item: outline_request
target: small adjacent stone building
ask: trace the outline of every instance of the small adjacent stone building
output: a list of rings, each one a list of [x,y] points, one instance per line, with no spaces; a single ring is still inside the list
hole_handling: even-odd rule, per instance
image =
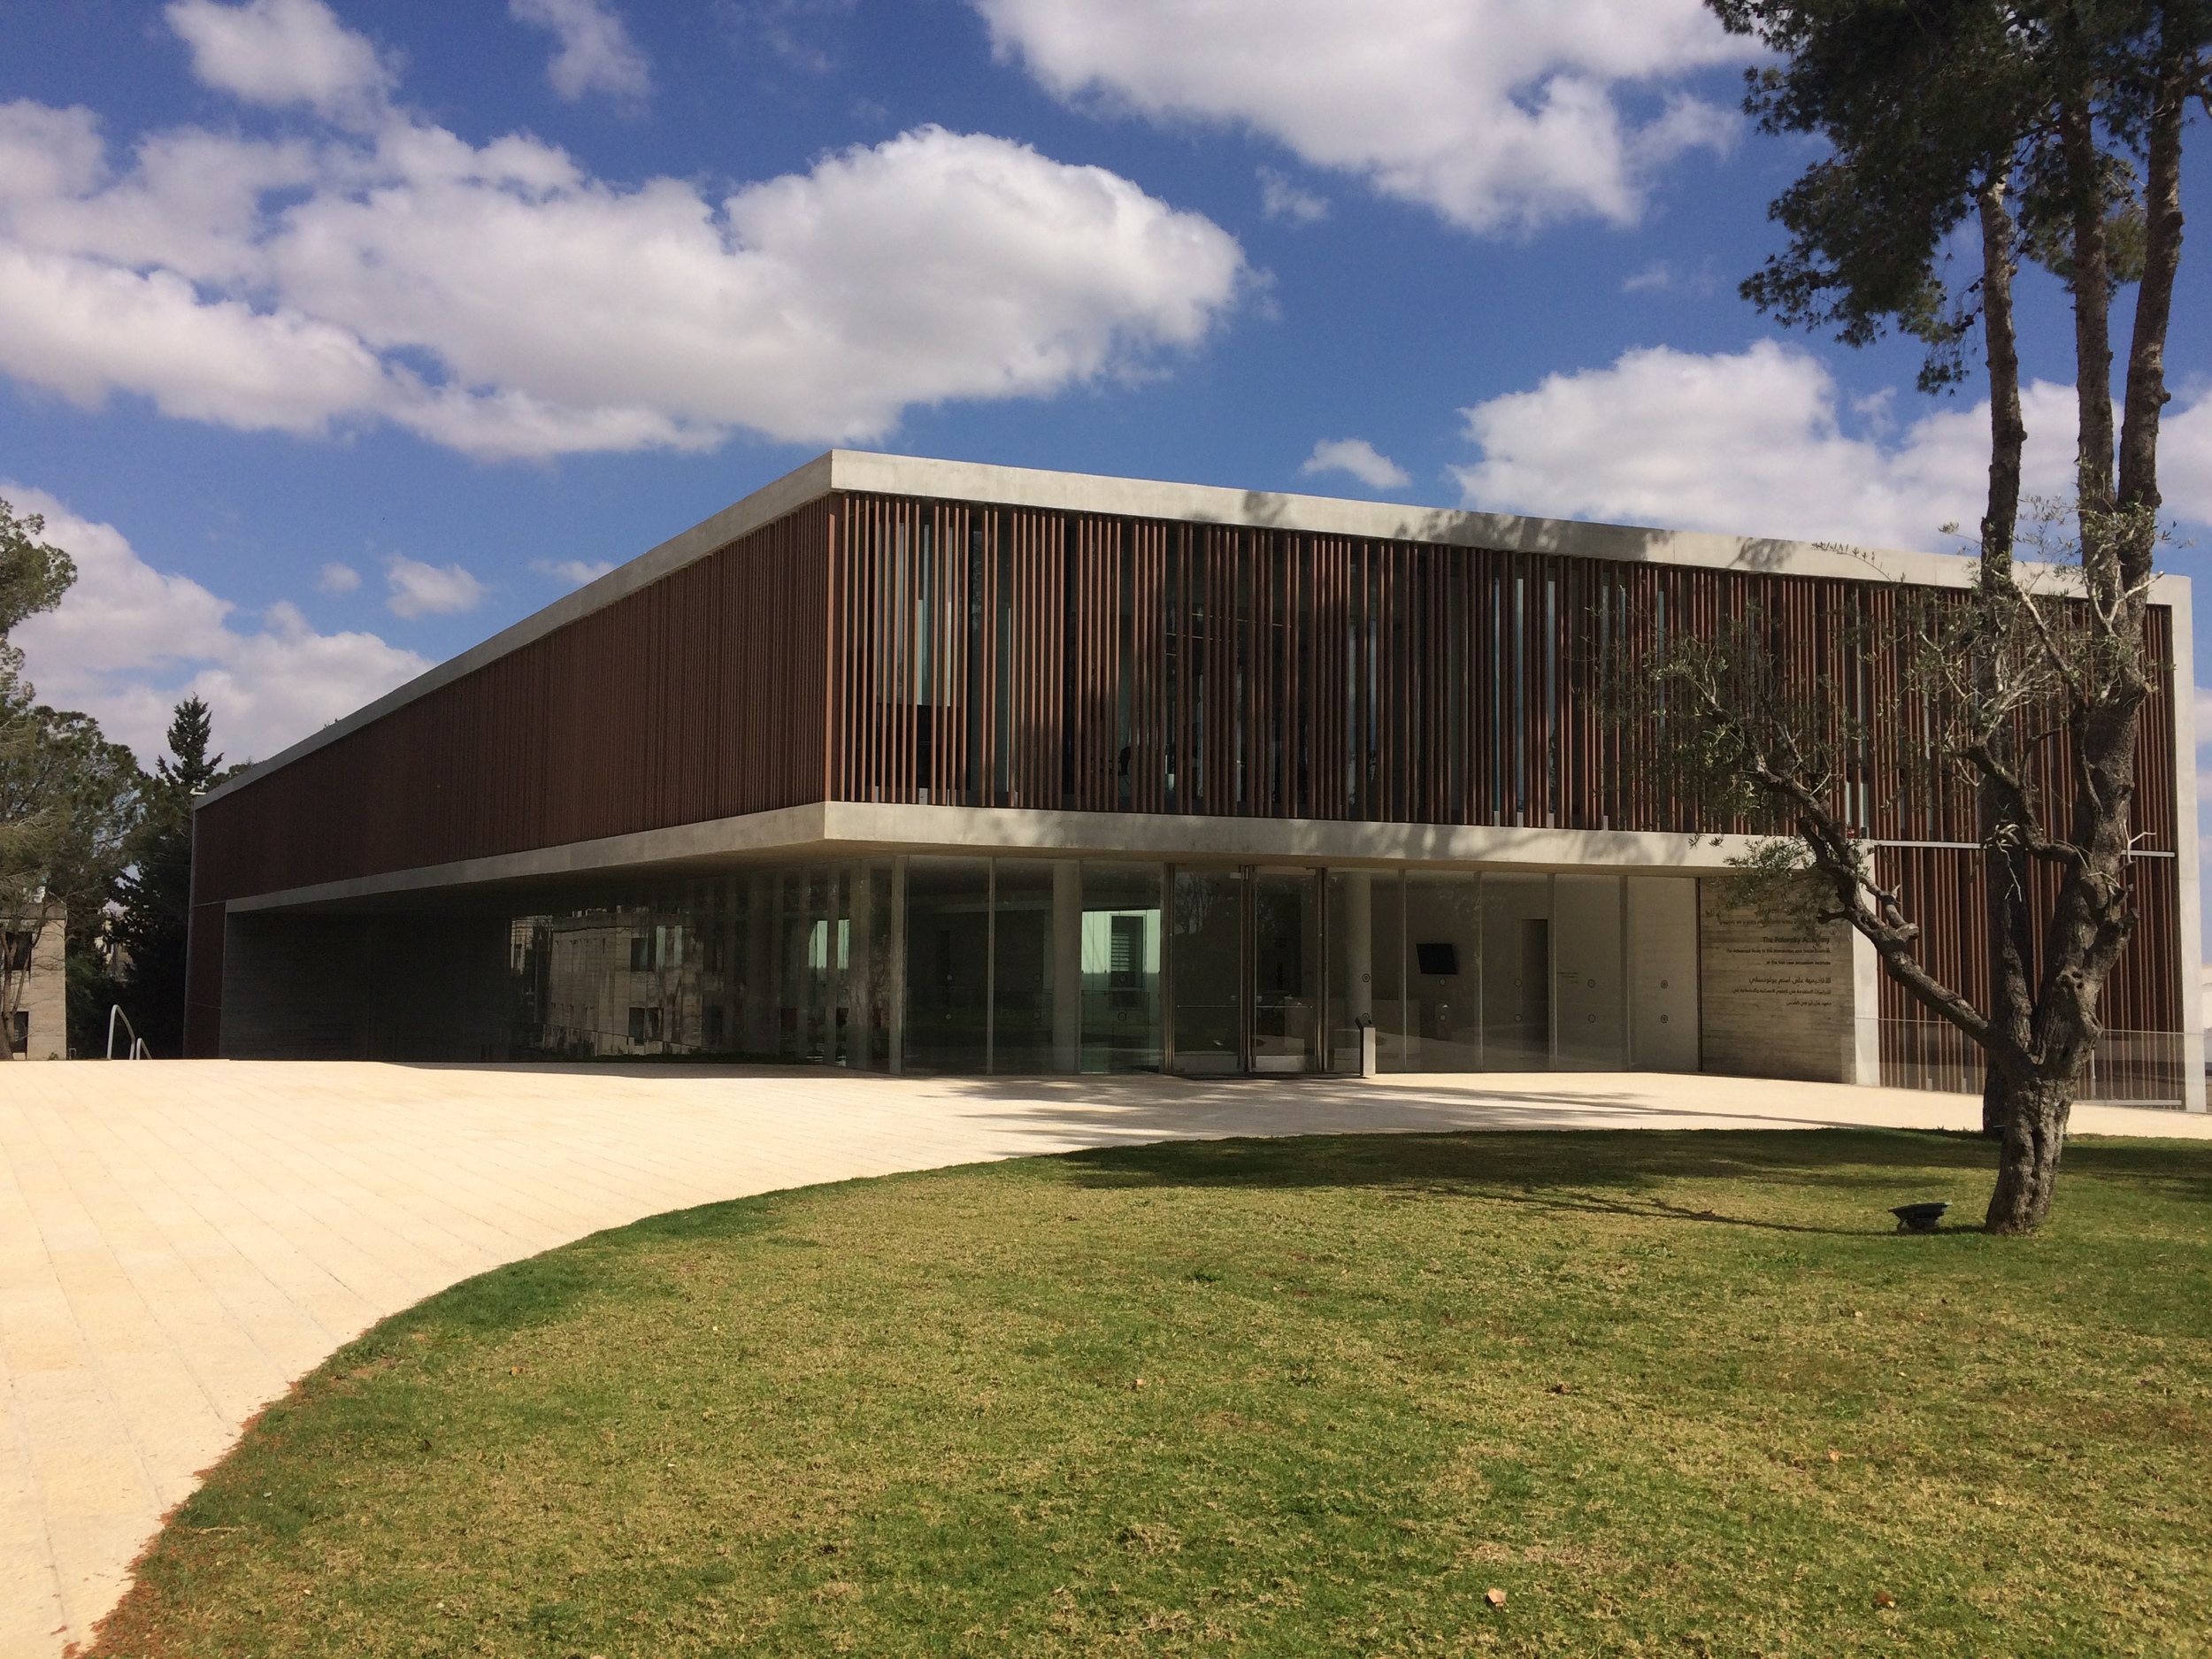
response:
[[[51,1060],[67,1057],[65,956],[65,916],[62,906],[49,902],[37,929],[0,933],[0,971],[8,974],[10,996],[0,1000],[14,1010],[4,1033],[4,1051],[0,1057],[11,1060]]]

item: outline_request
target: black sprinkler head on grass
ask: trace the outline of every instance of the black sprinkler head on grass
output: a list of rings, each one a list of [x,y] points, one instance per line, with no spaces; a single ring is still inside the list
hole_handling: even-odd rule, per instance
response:
[[[1894,1207],[1890,1212],[1899,1218],[1899,1232],[1933,1233],[1949,1207],[1947,1201],[1909,1204]]]

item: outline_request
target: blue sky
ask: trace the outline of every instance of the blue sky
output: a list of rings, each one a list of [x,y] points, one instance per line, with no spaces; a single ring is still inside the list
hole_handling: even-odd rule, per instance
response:
[[[730,0],[650,8],[629,0],[472,0],[439,7],[311,0],[0,4],[0,493],[44,511],[87,572],[64,611],[23,630],[35,680],[150,753],[177,695],[200,690],[232,755],[264,755],[839,442],[1010,464],[1927,548],[1977,516],[1986,448],[1978,397],[1923,398],[1908,345],[1855,351],[1777,330],[1734,292],[1775,243],[1765,205],[1814,152],[1754,133],[1735,111],[1746,54],[1688,0],[1402,0],[1360,5],[1303,0]],[[2205,259],[2193,249],[2175,310],[2167,496],[2185,538],[2212,522],[2212,408]],[[2031,380],[2070,373],[2063,296],[2033,273],[2024,280],[2024,364]],[[2032,484],[2062,485],[2071,412],[2056,388],[2031,393]]]

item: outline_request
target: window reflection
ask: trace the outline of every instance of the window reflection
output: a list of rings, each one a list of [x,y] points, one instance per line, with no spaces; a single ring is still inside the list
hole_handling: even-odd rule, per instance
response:
[[[1696,884],[1685,879],[1566,872],[1252,869],[1054,858],[915,856],[759,865],[708,879],[603,892],[509,921],[510,1051],[518,1058],[660,1060],[700,1057],[942,1074],[1102,1073],[1161,1068],[1202,1076],[1275,1071],[1358,1071],[1361,1027],[1371,1024],[1383,1071],[1436,1071],[1696,1067]]]

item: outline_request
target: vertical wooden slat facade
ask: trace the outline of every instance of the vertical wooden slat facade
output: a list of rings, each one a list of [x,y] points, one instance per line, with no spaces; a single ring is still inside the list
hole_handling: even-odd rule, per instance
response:
[[[200,903],[756,811],[821,799],[832,503],[825,500],[527,644],[203,807],[196,817],[195,902]]]
[[[1978,895],[1971,795],[1915,757],[1932,728],[1894,652],[1864,649],[1909,599],[1892,585],[841,492],[824,498],[418,699],[202,809],[195,860],[198,903],[821,801],[1707,833],[1763,826],[1703,821],[1668,776],[1647,727],[1612,716],[1599,687],[1608,673],[1663,656],[1671,639],[1756,619],[1795,672],[1832,687],[1867,730],[1865,750],[1839,785],[1840,804],[1919,904],[1931,964],[1975,995]],[[2181,1029],[2171,702],[2163,674],[2142,722],[2136,879],[2144,929],[2112,983],[2107,1021],[2124,1030]],[[1918,1018],[1885,980],[1885,1019]],[[2148,644],[2163,664],[2171,634],[2161,610]],[[196,986],[214,982],[196,946]]]
[[[1671,637],[1755,622],[1803,681],[1833,687],[1867,738],[1839,787],[1839,807],[1875,841],[1909,893],[1924,894],[1927,957],[1949,981],[1981,995],[1972,794],[1925,760],[1936,714],[1909,686],[1899,652],[1875,649],[1912,599],[1888,584],[1379,541],[1259,529],[849,496],[832,586],[851,600],[832,626],[851,640],[899,641],[888,651],[855,651],[830,718],[828,790],[832,799],[1548,828],[1748,833],[1767,826],[1704,819],[1669,779],[1648,734],[1614,717],[1599,688],[1607,672],[1663,655]],[[2115,1029],[2168,1033],[2181,1028],[2170,701],[2162,678],[2141,726],[2136,878],[2143,931],[2112,981],[2105,1014]],[[917,676],[896,665],[933,637],[957,635],[944,673]],[[906,733],[937,728],[950,733],[932,764],[909,765]],[[2035,763],[2046,798],[2056,798],[2062,752],[2046,745]],[[1882,1018],[1903,1023],[1924,1018],[1885,979]],[[2154,611],[2147,645],[2156,663],[2170,657],[2170,619]],[[982,718],[963,711],[963,687],[972,684]]]

